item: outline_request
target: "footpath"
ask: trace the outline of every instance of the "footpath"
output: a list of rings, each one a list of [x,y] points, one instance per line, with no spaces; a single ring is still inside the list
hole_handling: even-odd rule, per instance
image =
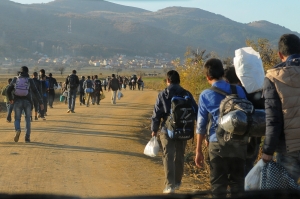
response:
[[[18,143],[14,143],[14,123],[7,123],[4,117],[0,118],[0,131],[1,135],[0,142],[0,193],[16,194],[21,193],[34,193],[68,195],[83,197],[99,197],[103,198],[111,197],[147,195],[161,195],[164,187],[164,173],[161,158],[161,151],[156,158],[147,157],[143,153],[144,148],[151,136],[149,128],[153,108],[158,92],[151,90],[137,91],[123,90],[124,97],[117,101],[116,105],[110,104],[110,93],[105,91],[106,98],[102,100],[100,105],[80,106],[76,103],[75,113],[67,113],[67,105],[55,101],[53,109],[48,109],[47,121],[38,120],[32,122],[31,143],[25,143],[25,123],[23,117],[21,122],[22,132]],[[194,186],[188,178],[184,178],[181,193],[190,193]]]

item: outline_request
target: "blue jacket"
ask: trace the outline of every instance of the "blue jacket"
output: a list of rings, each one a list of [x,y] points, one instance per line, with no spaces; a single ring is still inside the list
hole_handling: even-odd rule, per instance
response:
[[[270,155],[273,155],[275,151],[285,153],[286,151],[285,135],[283,130],[284,126],[284,121],[282,108],[282,104],[275,86],[273,82],[268,78],[266,77],[264,81],[263,93],[265,100],[266,122],[266,135],[263,148],[263,153]],[[281,63],[274,67],[275,68],[289,66],[300,66],[300,54],[295,54],[288,57],[286,61]]]
[[[199,101],[198,105],[199,105],[197,122],[196,133],[199,134],[205,135],[207,132],[207,125],[209,121],[209,114],[211,114],[212,118],[212,124],[210,129],[209,130],[209,141],[212,142],[216,142],[218,141],[215,133],[217,129],[218,125],[217,123],[219,115],[219,107],[221,102],[225,97],[225,96],[214,91],[210,89],[206,89],[200,94]],[[228,93],[231,93],[230,84],[223,80],[219,80],[212,85]],[[246,95],[242,87],[238,86],[237,86],[237,93],[240,98],[242,98],[246,99]]]
[[[158,131],[161,126],[161,132],[163,133],[167,133],[165,123],[169,114],[170,114],[171,104],[171,100],[174,95],[180,92],[183,88],[178,84],[170,84],[167,88],[159,93],[155,104],[152,117],[151,130],[151,131],[155,132],[159,132]],[[196,109],[196,115],[197,113],[198,108],[197,104],[193,98],[192,94],[188,91],[187,90],[187,94],[191,97],[194,109],[195,111]]]

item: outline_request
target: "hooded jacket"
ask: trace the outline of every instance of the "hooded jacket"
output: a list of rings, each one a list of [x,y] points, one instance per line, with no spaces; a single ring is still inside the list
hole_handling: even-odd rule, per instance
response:
[[[167,88],[159,93],[155,104],[152,117],[151,130],[154,132],[158,132],[161,124],[161,132],[166,134],[167,130],[165,125],[168,115],[170,114],[171,106],[171,98],[177,94],[181,94],[180,93],[185,90],[178,84],[170,84]],[[198,110],[198,106],[194,99],[192,95],[189,91],[186,91],[188,96],[190,96],[192,100],[193,106],[196,113],[197,115]]]
[[[265,154],[272,155],[275,151],[283,153],[297,151],[295,150],[300,150],[300,124],[299,120],[300,116],[300,55],[293,55],[288,57],[287,61],[278,65],[274,68],[267,71],[266,77],[264,83],[264,91],[266,115],[266,136],[263,151]]]

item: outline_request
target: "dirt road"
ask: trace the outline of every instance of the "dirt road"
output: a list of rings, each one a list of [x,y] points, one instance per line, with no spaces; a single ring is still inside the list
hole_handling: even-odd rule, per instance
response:
[[[153,105],[157,96],[157,91],[148,90],[140,91],[132,91],[126,90],[122,99],[117,101],[116,105],[109,104],[110,93],[105,92],[106,98],[102,100],[100,106],[92,105],[90,107],[80,106],[76,103],[75,113],[67,113],[67,105],[56,101],[53,109],[49,109],[46,121],[39,120],[32,123],[31,143],[24,143],[24,120],[21,124],[22,130],[19,142],[14,143],[14,128],[13,123],[6,123],[4,118],[0,118],[1,131],[0,152],[0,193],[45,193],[71,195],[82,197],[102,197],[131,196],[151,194],[161,194],[164,187],[164,175],[160,152],[159,156],[154,158],[147,157],[143,153],[144,148],[150,137],[150,131],[143,126],[150,123],[149,119],[152,113]],[[183,191],[189,191],[191,184],[183,183]],[[185,183],[189,179],[182,179]]]

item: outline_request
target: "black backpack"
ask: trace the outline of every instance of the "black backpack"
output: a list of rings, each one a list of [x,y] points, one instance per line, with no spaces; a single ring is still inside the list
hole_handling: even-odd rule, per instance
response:
[[[76,77],[78,76],[74,75],[69,75],[69,85],[70,89],[76,89],[78,85],[77,85],[76,81]]]
[[[171,139],[182,140],[188,140],[193,138],[194,136],[194,127],[196,115],[196,111],[193,106],[192,99],[187,93],[185,90],[180,94],[182,95],[175,95],[171,100],[171,107],[170,114],[167,119],[166,122],[167,131],[168,135]]]
[[[243,145],[247,144],[249,136],[249,131],[252,124],[252,116],[254,112],[254,107],[252,103],[246,99],[243,99],[238,96],[236,86],[232,85],[230,85],[231,91],[231,93],[229,94],[218,88],[213,86],[210,89],[225,96],[225,97],[221,102],[219,108],[219,112],[218,127],[216,131],[216,134],[219,144],[223,146],[228,145],[237,145],[241,144]],[[244,126],[240,128],[237,126],[234,127],[235,131],[231,132],[228,132],[224,130],[221,124],[222,122],[221,121],[226,114],[232,114],[238,118],[238,114],[246,114],[247,120],[247,125],[245,128]]]
[[[94,87],[95,91],[100,91],[101,89],[101,81],[97,79],[97,80],[94,81]]]

